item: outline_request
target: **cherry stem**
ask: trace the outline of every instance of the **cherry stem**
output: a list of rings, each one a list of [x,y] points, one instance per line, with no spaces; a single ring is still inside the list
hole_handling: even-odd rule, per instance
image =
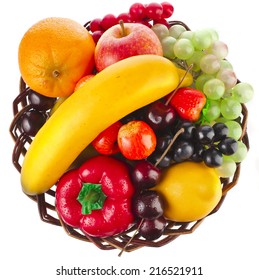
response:
[[[179,136],[181,134],[184,132],[184,128],[180,128],[182,129],[179,129],[171,140],[169,144],[159,159],[156,161],[155,166],[156,166],[161,162],[164,157],[168,152],[176,140]]]
[[[132,236],[125,245],[122,249],[118,255],[120,257],[125,250],[136,235],[144,221],[144,218],[142,218],[137,228],[134,232]]]
[[[170,95],[170,96],[167,100],[165,104],[166,105],[168,105],[170,102],[172,98],[176,92],[180,87],[188,73],[189,73],[193,66],[193,64],[191,64],[186,70],[185,74],[184,75],[181,79],[178,85],[175,89]]]
[[[122,32],[122,36],[125,37],[127,35],[125,29],[124,23],[123,20],[120,20],[119,23],[121,27]]]

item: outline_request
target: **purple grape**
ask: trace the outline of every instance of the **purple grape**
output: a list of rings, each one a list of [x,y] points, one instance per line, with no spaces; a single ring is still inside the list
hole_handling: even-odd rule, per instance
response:
[[[155,164],[159,161],[160,162],[156,165],[160,168],[166,168],[170,166],[172,161],[172,153],[169,152],[164,155],[162,159],[161,158],[163,152],[159,151],[156,151],[152,153],[150,157],[148,157],[148,161],[149,160],[154,164]]]
[[[214,131],[215,135],[213,141],[216,142],[217,142],[227,137],[229,130],[227,126],[223,123],[215,123],[213,126]]]
[[[194,123],[186,121],[185,121],[183,122],[182,122],[179,128],[180,130],[180,128],[184,128],[184,132],[180,135],[181,138],[186,140],[190,140],[192,139],[194,135],[195,129],[196,128]]]
[[[195,133],[196,140],[201,143],[206,145],[212,143],[213,139],[215,135],[214,131],[212,127],[208,125],[204,125],[197,127]]]
[[[205,164],[210,167],[218,167],[222,165],[223,159],[222,153],[217,149],[213,147],[209,148],[203,152],[203,159]]]
[[[202,162],[203,160],[203,153],[205,149],[203,145],[202,144],[197,142],[197,143],[194,144],[194,151],[191,157],[191,160],[195,162]]]
[[[156,150],[162,151],[163,152],[169,145],[173,137],[173,136],[169,134],[164,134],[166,135],[158,135],[157,137],[157,141]]]
[[[225,155],[232,155],[237,151],[238,145],[237,141],[234,139],[230,137],[227,137],[219,142],[218,146],[217,146],[220,152],[221,152]]]
[[[176,162],[182,162],[189,159],[193,155],[194,151],[194,147],[192,143],[193,142],[187,141],[182,140],[178,142],[177,142],[175,146],[174,145],[173,154],[173,160]]]

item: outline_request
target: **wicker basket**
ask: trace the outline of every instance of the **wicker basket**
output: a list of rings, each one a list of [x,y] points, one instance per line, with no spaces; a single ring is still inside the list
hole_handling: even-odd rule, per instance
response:
[[[145,240],[136,233],[137,225],[118,235],[105,238],[96,238],[85,234],[79,230],[64,223],[59,217],[56,211],[55,204],[55,185],[50,190],[43,194],[32,196],[26,195],[31,199],[37,203],[39,215],[43,222],[49,223],[56,226],[62,226],[66,233],[70,236],[79,240],[93,243],[99,248],[103,250],[119,249],[120,250],[129,252],[146,246],[151,247],[161,247],[171,242],[181,235],[191,233],[201,224],[204,219],[189,223],[183,223],[168,221],[163,235],[159,239],[152,241]],[[18,124],[20,119],[24,112],[30,111],[32,108],[28,101],[28,97],[29,89],[21,77],[20,84],[20,90],[19,95],[13,100],[13,112],[14,118],[10,126],[10,133],[15,143],[12,158],[13,163],[18,172],[20,172],[23,158],[32,141],[32,138],[21,131]],[[237,164],[237,168],[233,178],[221,179],[223,193],[220,201],[210,215],[218,211],[222,204],[228,192],[237,184],[240,173],[241,164]],[[247,118],[248,114],[246,106],[242,103],[242,114],[240,120],[243,132],[240,140],[249,148],[249,141],[246,128],[247,128]],[[171,21],[170,25],[180,24],[189,29],[187,25],[180,21]],[[88,29],[89,22],[84,25]]]

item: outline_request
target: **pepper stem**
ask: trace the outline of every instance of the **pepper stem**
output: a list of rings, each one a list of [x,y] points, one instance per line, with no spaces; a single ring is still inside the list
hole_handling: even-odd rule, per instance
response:
[[[107,196],[103,193],[101,184],[83,183],[81,190],[78,195],[77,200],[81,203],[82,207],[82,214],[89,214],[94,210],[102,209],[104,202]]]

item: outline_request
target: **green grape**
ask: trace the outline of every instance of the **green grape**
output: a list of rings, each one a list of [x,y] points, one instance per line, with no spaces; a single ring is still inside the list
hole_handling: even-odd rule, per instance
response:
[[[231,90],[232,89],[226,89],[225,87],[225,92],[223,96],[223,98],[232,97]]]
[[[211,46],[213,41],[211,31],[207,29],[201,29],[203,30],[198,30],[194,32],[193,38],[192,41],[196,50],[203,50],[207,49]]]
[[[206,120],[210,123],[214,121],[219,118],[221,113],[220,108],[220,101],[216,100],[208,100],[207,98],[208,105],[209,103],[208,108],[203,109],[202,112]]]
[[[185,60],[189,59],[193,54],[194,52],[194,48],[192,42],[189,40],[184,38],[182,39],[177,39],[177,40],[174,45],[174,53],[176,57],[180,59]]]
[[[226,89],[230,89],[234,87],[235,86],[237,82],[237,78],[234,71],[230,69],[222,69],[217,73],[216,77],[221,80],[224,84]]]
[[[234,138],[235,140],[239,140],[242,134],[242,129],[241,125],[237,122],[233,120],[229,120],[231,121],[226,121],[225,123],[229,130],[228,137]]]
[[[151,28],[160,40],[161,40],[166,37],[169,36],[169,31],[167,27],[163,24],[156,24],[151,27]]]
[[[186,61],[188,66],[193,65],[192,68],[192,70],[198,72],[200,69],[200,61],[201,59],[204,55],[205,54],[201,51],[194,51],[193,55],[188,59]]]
[[[180,25],[174,25],[170,27],[169,30],[169,35],[177,39],[182,33],[186,31],[186,28],[184,26]]]
[[[209,80],[204,84],[203,89],[204,94],[210,99],[213,100],[219,100],[223,95],[225,91],[225,87],[223,82],[220,80],[215,78]]]
[[[221,116],[222,117],[220,117],[214,121],[217,122],[218,124],[218,122],[222,123],[226,123],[228,120]]]
[[[223,161],[222,165],[216,168],[217,172],[219,176],[220,177],[225,178],[232,177],[234,174],[236,170],[236,164],[234,160],[228,156],[223,156]]]
[[[212,42],[219,40],[219,36],[217,31],[214,29],[210,28],[206,28],[203,30],[206,30],[210,35],[212,39]]]
[[[232,65],[229,61],[225,60],[221,60],[220,63],[220,70],[226,69],[230,69],[233,70],[233,66]]]
[[[232,160],[236,162],[237,163],[241,162],[246,158],[248,151],[247,147],[243,142],[239,141],[238,142],[238,148],[236,152],[232,155],[230,156]]]
[[[203,56],[200,61],[200,67],[203,72],[207,74],[214,74],[218,72],[220,68],[220,62],[216,56],[212,54],[207,54]]]
[[[250,84],[241,82],[237,84],[233,87],[231,92],[234,99],[241,103],[245,103],[250,101],[253,97],[254,93],[253,87]]]
[[[225,58],[226,58],[226,57],[228,53],[228,48],[226,44],[221,41],[217,40],[218,41],[214,41],[211,46],[207,51],[208,52],[215,55],[219,60],[221,60]]]
[[[179,38],[183,38],[187,39],[192,40],[194,33],[195,32],[187,30],[183,32],[182,32],[179,37]]]
[[[174,44],[176,43],[176,39],[170,36],[166,36],[168,37],[163,38],[161,42],[162,47],[163,51],[163,56],[169,58],[169,59],[173,59],[175,58],[174,49]]]
[[[242,107],[240,103],[231,97],[230,97],[223,99],[221,102],[221,112],[223,117],[229,120],[233,120],[237,118],[241,115]]]
[[[204,84],[209,80],[214,78],[214,76],[212,75],[205,74],[201,74],[196,80],[195,85],[196,89],[201,90],[199,91],[203,91]]]

